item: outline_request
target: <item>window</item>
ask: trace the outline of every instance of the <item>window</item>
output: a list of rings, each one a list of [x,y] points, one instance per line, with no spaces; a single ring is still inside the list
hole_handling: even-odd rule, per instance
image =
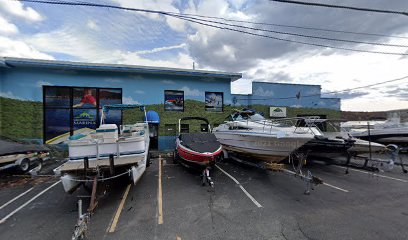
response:
[[[122,89],[75,87],[43,86],[43,97],[44,119],[43,127],[44,131],[44,143],[60,143],[66,141],[72,135],[78,132],[85,132],[90,129],[94,129],[99,125],[101,109],[106,104],[111,104],[122,103]],[[122,116],[121,111],[110,111],[105,122],[120,125],[122,121]]]
[[[178,111],[183,112],[184,110],[184,91],[169,90],[165,90],[164,93],[164,110],[167,111]]]
[[[211,112],[223,112],[223,92],[205,92],[205,110]]]
[[[181,124],[180,129],[181,127],[180,132],[181,133],[189,133],[189,124]]]

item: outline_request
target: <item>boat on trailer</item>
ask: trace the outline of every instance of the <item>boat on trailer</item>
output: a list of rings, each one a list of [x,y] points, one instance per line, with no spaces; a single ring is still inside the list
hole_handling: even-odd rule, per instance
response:
[[[213,186],[213,183],[209,174],[210,169],[215,166],[216,161],[222,153],[222,149],[221,145],[213,133],[211,133],[211,127],[209,122],[207,119],[200,117],[186,117],[179,119],[179,134],[176,140],[176,149],[174,153],[174,161],[179,162],[184,166],[189,167],[202,171],[202,183],[204,186],[207,182],[211,186]],[[181,121],[196,120],[205,122],[206,126],[201,133],[181,133]]]
[[[400,147],[408,147],[408,123],[406,122],[404,123],[400,122],[400,118],[391,118],[386,121],[382,122],[369,122],[371,121],[363,122],[364,121],[357,122],[347,122],[343,124],[343,128],[346,129],[355,137],[363,140],[375,142],[387,145],[388,144],[394,144]]]
[[[69,160],[54,170],[55,174],[61,176],[62,184],[66,192],[73,192],[82,183],[96,181],[104,181],[128,174],[135,185],[145,171],[146,167],[149,162],[149,128],[146,119],[146,113],[144,105],[120,104],[115,104],[111,105],[105,105],[102,110],[101,125],[95,130],[88,134],[73,135],[68,142],[69,152]],[[110,110],[126,110],[129,109],[140,109],[144,114],[144,122],[122,125],[119,130],[117,124],[105,124],[105,117]]]
[[[323,135],[318,129],[313,127],[302,127],[297,125],[299,118],[291,118],[271,120],[266,119],[258,113],[252,110],[244,110],[242,111],[237,111],[229,116],[227,121],[216,128],[215,127],[213,132],[222,145],[226,152],[232,152],[246,157],[251,161],[256,161],[258,160],[269,163],[279,163],[286,159],[294,152],[313,139],[317,135]]]

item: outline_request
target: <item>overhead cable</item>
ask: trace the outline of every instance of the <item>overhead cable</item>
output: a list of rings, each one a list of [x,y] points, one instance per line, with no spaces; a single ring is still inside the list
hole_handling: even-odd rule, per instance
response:
[[[39,3],[60,5],[79,6],[96,7],[117,9],[124,10],[139,12],[152,13],[164,15],[181,19],[187,21],[206,26],[214,28],[242,33],[249,35],[262,37],[276,40],[289,42],[313,46],[343,50],[353,51],[356,52],[373,53],[387,55],[395,55],[404,56],[408,55],[408,53],[391,52],[377,51],[358,49],[345,47],[333,46],[324,44],[294,40],[262,34],[251,32],[246,31],[238,29],[221,26],[214,25],[206,23],[204,20],[194,20],[190,18],[176,15],[168,12],[162,11],[158,11],[145,9],[124,7],[112,5],[105,4],[101,4],[82,2],[53,1],[41,0],[18,0],[16,1],[26,2]]]
[[[334,8],[352,10],[358,11],[373,12],[377,13],[396,14],[401,15],[408,16],[408,12],[392,10],[376,9],[362,7],[358,7],[341,5],[327,4],[326,3],[310,2],[296,1],[290,0],[269,0],[269,1],[286,3],[293,4],[322,7],[330,8]]]

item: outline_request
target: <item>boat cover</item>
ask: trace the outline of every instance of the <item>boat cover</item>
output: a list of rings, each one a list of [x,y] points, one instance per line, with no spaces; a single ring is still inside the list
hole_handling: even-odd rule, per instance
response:
[[[210,133],[184,133],[180,135],[181,144],[185,147],[197,152],[203,153],[205,152],[209,152],[211,153],[217,151],[220,147],[221,146],[214,134]]]
[[[0,156],[15,154],[21,153],[34,152],[47,152],[50,150],[46,147],[41,145],[33,144],[23,144],[15,142],[8,141],[1,139],[0,140]]]

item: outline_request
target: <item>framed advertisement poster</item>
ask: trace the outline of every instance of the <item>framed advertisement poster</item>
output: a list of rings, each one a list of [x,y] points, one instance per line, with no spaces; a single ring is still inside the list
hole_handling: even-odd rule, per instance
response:
[[[215,112],[223,112],[223,92],[205,92],[205,109],[206,111]]]
[[[100,119],[102,107],[107,104],[115,104],[122,103],[122,89],[118,88],[102,88],[80,87],[54,86],[43,86],[43,129],[44,143],[51,144],[56,144],[66,142],[72,134],[85,133],[97,128],[100,123]],[[120,125],[122,122],[122,112],[119,110],[112,110],[104,122]]]
[[[183,112],[184,110],[184,91],[170,90],[165,90],[164,93],[164,110],[167,111],[178,111]]]

